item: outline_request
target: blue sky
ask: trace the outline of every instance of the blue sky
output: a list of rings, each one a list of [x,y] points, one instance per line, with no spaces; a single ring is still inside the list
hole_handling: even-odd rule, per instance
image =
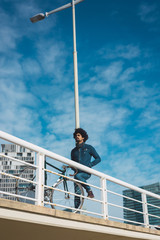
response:
[[[102,160],[101,164],[97,165],[96,169],[117,178],[139,186],[160,181],[160,152],[159,148],[160,136],[160,21],[160,0],[118,0],[106,1],[86,0],[76,6],[77,47],[78,57],[80,116],[80,126],[88,131],[89,137],[88,143],[93,145],[101,156]],[[69,2],[65,0],[56,0],[52,1],[32,0],[25,1],[21,0],[0,0],[0,36],[0,125],[0,129],[21,138],[69,158],[70,158],[70,151],[74,146],[74,141],[72,135],[75,127],[74,112],[73,58],[72,17],[71,8],[55,14],[40,22],[32,24],[28,18],[38,13],[49,11]]]

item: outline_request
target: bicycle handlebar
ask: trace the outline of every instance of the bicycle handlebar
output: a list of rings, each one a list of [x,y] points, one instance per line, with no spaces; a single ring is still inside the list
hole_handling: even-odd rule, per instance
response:
[[[69,176],[75,176],[78,172],[77,168],[69,166],[64,165],[61,167],[65,170],[68,168],[70,168],[74,171],[76,172],[73,174],[69,174]]]

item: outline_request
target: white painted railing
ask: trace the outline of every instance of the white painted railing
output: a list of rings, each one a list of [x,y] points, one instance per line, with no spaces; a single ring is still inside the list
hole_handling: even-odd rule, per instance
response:
[[[87,185],[89,185],[93,188],[96,193],[95,198],[91,199],[85,196],[83,196],[84,201],[90,201],[85,208],[79,209],[80,213],[95,215],[98,217],[103,217],[104,219],[108,219],[149,227],[151,226],[150,222],[150,218],[154,218],[160,220],[160,206],[152,204],[146,200],[150,197],[160,201],[160,196],[122,181],[110,176],[75,162],[45,149],[23,140],[6,133],[0,130],[0,138],[7,141],[31,150],[36,153],[36,164],[30,164],[26,162],[9,156],[4,154],[5,153],[0,153],[0,157],[6,158],[12,161],[16,161],[27,166],[31,166],[35,169],[36,173],[36,180],[30,180],[17,176],[8,173],[4,171],[0,171],[0,174],[6,176],[21,180],[35,185],[35,196],[33,197],[24,196],[16,193],[5,192],[0,189],[0,194],[3,195],[14,196],[15,198],[26,199],[33,202],[38,205],[42,206],[46,204],[52,206],[58,206],[63,209],[66,206],[59,203],[49,202],[45,199],[44,193],[45,189],[50,189],[54,191],[65,192],[67,193],[67,191],[60,189],[56,189],[56,184],[51,186],[45,184],[45,171],[55,176],[60,176],[63,178],[64,176],[59,173],[49,170],[45,166],[45,158],[47,157],[54,161],[59,162],[84,171],[89,173],[97,179],[99,179],[99,186],[92,183],[88,181]],[[122,192],[117,192],[109,189],[108,185],[113,184],[116,186],[119,186],[126,190],[127,189],[137,192],[141,195],[141,199],[134,199],[126,195],[126,197]],[[123,218],[124,211],[132,213],[139,214],[143,216],[142,222]],[[124,206],[122,203],[125,199],[134,203],[142,206],[142,209],[139,210],[135,209]],[[111,207],[118,209],[121,213],[119,217],[111,213],[110,209]],[[154,213],[155,214],[149,213],[148,208],[151,207],[157,209],[158,214]],[[68,176],[67,178],[73,181],[79,182],[80,184],[83,182],[74,179]],[[74,197],[80,197],[73,191],[69,194]],[[76,210],[73,206],[69,207],[67,205],[67,210]],[[122,199],[115,203],[115,197]],[[90,210],[93,204],[97,204],[95,208],[95,206]],[[112,195],[111,200],[109,200],[109,195]]]

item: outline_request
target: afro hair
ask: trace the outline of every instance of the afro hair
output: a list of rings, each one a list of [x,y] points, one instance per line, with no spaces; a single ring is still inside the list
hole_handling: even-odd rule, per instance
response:
[[[78,128],[74,130],[76,131],[73,133],[73,138],[75,138],[77,133],[80,133],[84,139],[84,143],[86,140],[87,142],[88,136],[87,132],[83,129],[82,128]]]

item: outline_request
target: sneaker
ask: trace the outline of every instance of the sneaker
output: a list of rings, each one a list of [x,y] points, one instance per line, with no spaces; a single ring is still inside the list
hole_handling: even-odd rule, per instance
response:
[[[93,198],[94,198],[94,195],[92,191],[90,191],[92,190],[88,191],[88,196],[86,197]]]

